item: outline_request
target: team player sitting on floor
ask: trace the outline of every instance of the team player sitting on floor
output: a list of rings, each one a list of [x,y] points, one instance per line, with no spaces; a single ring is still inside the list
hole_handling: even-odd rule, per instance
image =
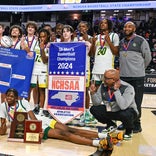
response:
[[[71,142],[78,144],[92,146],[99,147],[108,150],[112,150],[113,148],[113,140],[114,139],[118,139],[122,140],[122,135],[120,139],[118,136],[113,134],[117,132],[115,132],[111,134],[106,133],[99,133],[92,131],[85,130],[68,127],[67,125],[61,123],[56,121],[56,120],[48,118],[43,116],[37,115],[35,116],[33,112],[30,108],[30,105],[28,101],[24,100],[18,100],[18,92],[14,89],[11,88],[6,91],[6,102],[2,103],[0,106],[0,118],[1,124],[0,131],[0,135],[2,135],[6,134],[7,129],[6,125],[6,121],[10,121],[11,122],[15,111],[27,112],[29,116],[29,118],[33,120],[38,120],[36,119],[42,120],[43,135],[43,139],[52,138],[63,140]],[[111,140],[111,136],[112,134],[113,138]],[[98,138],[100,139],[95,139]]]

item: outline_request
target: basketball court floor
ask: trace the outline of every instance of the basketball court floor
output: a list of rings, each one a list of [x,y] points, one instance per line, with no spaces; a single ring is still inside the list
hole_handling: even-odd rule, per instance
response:
[[[148,94],[144,94],[144,97],[142,107],[142,127],[143,131],[142,132],[137,134],[133,134],[133,136],[132,140],[127,141],[123,141],[114,146],[114,150],[113,151],[112,156],[155,156],[156,154],[156,95]],[[12,142],[8,142],[7,139],[7,135],[3,136],[0,136],[0,155],[4,156],[4,154],[18,156],[52,156],[88,156],[94,152],[96,151],[96,147],[85,146],[83,145],[79,145],[72,143],[60,140],[54,139],[49,139],[45,141],[44,141],[40,144],[36,144]],[[94,128],[82,127],[81,128],[89,129],[95,131],[98,129]]]

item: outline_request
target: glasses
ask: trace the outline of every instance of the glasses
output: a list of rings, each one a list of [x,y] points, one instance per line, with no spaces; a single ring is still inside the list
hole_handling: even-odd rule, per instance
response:
[[[115,78],[104,77],[104,80],[110,80]]]

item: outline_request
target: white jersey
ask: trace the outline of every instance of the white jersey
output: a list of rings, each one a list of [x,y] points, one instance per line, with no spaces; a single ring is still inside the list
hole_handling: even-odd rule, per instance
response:
[[[113,55],[111,50],[107,42],[105,42],[105,35],[100,35],[102,34],[98,35],[97,34],[97,39],[95,44],[96,48],[95,56],[95,60],[92,72],[92,74],[104,74],[105,70],[107,70],[113,68],[114,68],[114,55]],[[113,43],[114,46],[119,46],[119,36],[115,33],[110,33],[109,35],[112,43]],[[101,41],[103,44],[103,46],[101,46]]]
[[[47,64],[43,63],[41,56],[41,52],[40,49],[39,42],[37,42],[35,47],[34,50],[36,54],[34,65],[33,71],[33,75],[47,75],[47,72],[48,68],[47,63],[45,63]],[[46,56],[48,56],[49,50],[50,49],[46,46],[45,48]]]
[[[10,108],[6,102],[4,102],[1,104],[0,105],[0,118],[4,118],[8,120],[9,122],[13,121],[14,114],[15,110],[17,112],[27,112],[31,111],[30,103],[26,100],[25,99],[21,100],[18,100],[15,106],[11,106]],[[35,115],[37,119],[42,121],[42,128],[44,129],[48,127],[52,119],[49,118],[44,116],[36,115]]]
[[[12,48],[15,49],[21,50],[21,43],[20,39],[18,40],[14,43],[13,44]]]
[[[29,102],[27,100],[23,99],[24,100],[19,100],[17,101],[15,106],[13,106],[9,107],[7,102],[2,102],[4,103],[0,104],[0,118],[4,118],[8,120],[8,121],[12,121],[14,116],[14,112],[16,111],[17,112],[29,112],[31,110]]]
[[[30,42],[29,38],[28,40],[28,36],[26,36],[25,39],[25,41],[27,45],[30,49],[30,51],[36,52],[35,51],[35,47],[37,46],[38,40],[37,36],[33,36]]]
[[[35,115],[37,119],[42,121],[42,129],[45,130],[50,124],[51,120],[55,120],[53,119],[51,119],[43,115],[44,116],[38,115],[35,114]]]

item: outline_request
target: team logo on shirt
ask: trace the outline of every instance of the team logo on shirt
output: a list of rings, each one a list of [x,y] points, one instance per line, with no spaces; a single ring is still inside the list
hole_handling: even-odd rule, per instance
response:
[[[133,47],[136,47],[136,43],[133,43]]]

